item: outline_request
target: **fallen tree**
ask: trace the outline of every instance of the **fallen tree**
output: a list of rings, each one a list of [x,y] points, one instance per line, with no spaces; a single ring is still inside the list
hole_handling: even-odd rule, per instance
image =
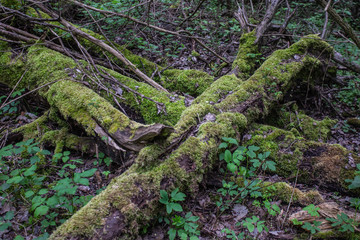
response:
[[[182,90],[181,75],[189,75],[196,80],[199,75],[207,79],[199,91],[194,90],[195,100],[186,108],[185,98],[169,94],[161,88],[142,83],[99,65],[73,59],[48,48],[52,44],[42,44],[41,38],[24,52],[16,52],[6,43],[2,41],[0,63],[0,82],[12,87],[17,85],[32,90],[40,88],[39,93],[50,104],[50,109],[36,121],[14,130],[23,134],[24,138],[37,138],[41,141],[51,141],[56,138],[57,151],[61,151],[63,147],[86,150],[90,147],[80,136],[70,135],[70,125],[79,127],[86,135],[96,137],[98,142],[102,142],[114,151],[132,151],[138,153],[134,164],[125,172],[112,180],[108,187],[51,234],[51,239],[109,239],[122,238],[135,239],[142,227],[151,223],[161,208],[159,201],[159,193],[161,189],[169,191],[177,187],[183,191],[195,194],[208,171],[217,166],[217,149],[222,137],[237,137],[252,127],[256,129],[249,143],[255,143],[263,149],[272,151],[272,158],[279,164],[279,174],[288,177],[300,167],[303,182],[310,180],[319,181],[326,186],[335,186],[337,190],[344,191],[344,179],[353,177],[355,168],[346,166],[349,152],[340,147],[312,142],[322,138],[326,138],[327,124],[314,135],[312,130],[304,131],[307,126],[302,125],[303,133],[278,129],[274,127],[253,125],[256,122],[265,119],[293,88],[299,85],[316,85],[319,78],[326,74],[328,61],[334,54],[333,49],[314,34],[304,38],[287,49],[275,51],[257,70],[254,58],[249,57],[249,53],[258,54],[258,42],[270,20],[265,18],[263,25],[255,30],[244,35],[240,40],[239,52],[233,64],[234,74],[222,76],[210,85],[211,78],[205,74],[175,70],[167,70],[159,80],[176,90]],[[139,113],[148,125],[138,123],[115,107],[129,106]],[[84,38],[93,39],[75,29],[70,23],[58,21]],[[47,127],[46,121],[58,122],[60,129],[54,131]],[[118,94],[106,91],[117,87],[124,89],[124,93]],[[337,169],[329,168],[328,162],[334,165]],[[17,38],[8,33],[6,38]],[[95,92],[89,87],[101,89]],[[277,6],[271,5],[274,12]],[[359,163],[359,159],[355,158],[354,162]],[[265,16],[271,18],[271,12]],[[53,15],[54,20],[60,17]],[[20,41],[28,42],[25,38]],[[156,65],[149,64],[156,69]]]

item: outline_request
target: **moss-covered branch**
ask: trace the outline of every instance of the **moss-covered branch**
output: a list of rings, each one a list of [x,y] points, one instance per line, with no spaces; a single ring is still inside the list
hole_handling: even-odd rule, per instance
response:
[[[219,88],[216,92],[216,87],[207,89],[190,107],[185,110],[175,128],[176,132],[169,136],[163,144],[159,145],[155,144],[142,149],[134,165],[126,172],[113,180],[106,190],[92,200],[52,234],[51,239],[82,239],[93,238],[112,239],[116,238],[127,239],[135,239],[143,225],[149,224],[160,209],[159,198],[159,189],[165,189],[169,191],[175,187],[180,187],[182,191],[196,192],[204,174],[216,164],[217,154],[217,144],[222,136],[234,137],[245,129],[247,125],[256,120],[267,115],[274,104],[282,98],[282,94],[277,94],[271,89],[275,86],[277,91],[281,91],[285,94],[303,74],[310,74],[308,66],[312,65],[314,70],[321,71],[322,67],[321,61],[311,54],[321,52],[326,58],[332,53],[332,49],[324,42],[317,39],[303,39],[288,49],[275,52],[249,79],[235,88],[231,89],[238,80],[235,76],[228,76],[218,79],[212,86],[219,85],[218,82],[224,82],[223,88]],[[176,146],[177,141],[181,144],[173,151],[169,152],[168,147]]]

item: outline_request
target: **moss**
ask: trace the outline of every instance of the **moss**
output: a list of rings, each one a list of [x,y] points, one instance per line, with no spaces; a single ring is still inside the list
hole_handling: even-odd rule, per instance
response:
[[[269,158],[277,163],[277,168],[276,173],[282,176],[290,176],[296,173],[298,161],[302,158],[303,154],[302,151],[298,151],[304,146],[301,140],[302,138],[295,137],[293,133],[288,131],[269,126],[263,125],[257,125],[253,125],[254,131],[252,131],[248,134],[252,135],[252,139],[247,142],[248,145],[255,145],[259,147],[263,152],[267,151],[271,153]]]
[[[347,118],[347,123],[355,127],[360,127],[360,119],[358,118],[349,118],[348,120]]]
[[[333,229],[335,230],[323,231],[319,232],[313,235],[312,238],[315,239],[335,239],[358,240],[360,239],[360,235],[359,233],[343,232]]]
[[[225,132],[229,134],[234,136],[239,133],[246,129],[247,125],[247,121],[246,117],[242,114],[238,113],[226,112],[227,113],[222,113],[216,116],[216,122],[222,124],[222,125],[227,127],[227,129],[225,129]],[[231,122],[232,124],[232,125],[230,124]]]
[[[308,51],[321,52],[321,56],[326,57],[332,54],[333,50],[330,45],[322,41],[318,37],[312,36],[309,38],[304,38],[287,49],[275,51],[248,80],[239,86],[234,91],[234,93],[228,96],[220,103],[215,106],[223,111],[233,110],[242,105],[249,105],[247,101],[251,100],[250,96],[252,96],[253,100],[259,99],[261,108],[251,106],[246,109],[246,115],[249,121],[251,121],[265,115],[269,114],[273,102],[282,100],[283,96],[296,82],[294,79],[299,77],[303,74],[307,73],[310,69],[315,73],[319,65],[319,60],[310,56],[305,55]]]
[[[195,57],[199,57],[201,55],[199,53],[194,50],[191,52],[191,56]]]
[[[163,123],[169,125],[175,125],[179,119],[183,110],[185,110],[185,104],[184,97],[178,96],[179,97],[170,96],[164,92],[157,90],[145,83],[139,82],[127,77],[113,71],[109,71],[110,74],[115,77],[118,81],[141,94],[165,105],[166,113],[159,111],[155,103],[140,96],[135,95],[126,91],[123,92],[122,96],[124,99],[120,101],[138,112],[144,119],[147,124],[156,123]]]
[[[248,133],[253,137],[245,144],[258,146],[263,151],[267,151],[271,152],[269,158],[277,163],[276,168],[276,173],[281,176],[287,177],[292,176],[299,170],[299,181],[305,183],[315,183],[322,186],[330,186],[342,192],[347,192],[348,183],[344,180],[354,178],[355,169],[348,165],[348,157],[351,152],[338,145],[325,144],[320,142],[308,141],[301,137],[296,137],[292,132],[265,125],[259,125],[253,124],[253,130]],[[355,164],[360,163],[360,159],[357,155],[352,154]],[[357,194],[358,190],[352,192]]]
[[[332,120],[327,117],[322,120],[316,120],[312,118],[301,112],[298,113],[278,111],[271,119],[268,123],[272,124],[278,127],[282,127],[288,130],[295,129],[292,131],[297,131],[302,134],[303,137],[309,140],[326,142],[331,135],[331,129],[337,122],[336,120]]]
[[[185,70],[171,69],[169,70],[165,70],[161,75],[160,83],[167,89],[173,91],[177,91],[188,94],[192,96],[197,96],[199,95],[210,86],[214,79],[213,77],[204,72],[196,70]]]
[[[193,104],[204,102],[211,103],[209,102],[216,103],[221,99],[232,93],[233,90],[237,87],[243,82],[242,79],[238,78],[233,74],[231,75],[226,75],[222,77],[217,80],[212,84],[198,97],[194,100]]]
[[[255,35],[256,31],[255,30],[251,32],[243,34],[240,39],[240,42],[238,52],[236,58],[233,63],[232,67],[233,69],[238,68],[242,76],[247,77],[251,75],[251,74],[255,69],[256,61],[259,54],[258,45],[254,43],[256,39]]]
[[[273,183],[269,182],[265,182],[264,181],[263,186],[270,186],[260,189],[260,191],[264,194],[270,194],[270,196],[274,197],[286,203],[290,202],[291,199],[292,203],[299,203],[304,206],[311,204],[315,204],[322,203],[324,200],[320,194],[317,190],[310,190],[306,192],[303,192],[297,188],[294,188],[287,183],[283,182],[279,182]]]
[[[176,132],[180,133],[181,132],[188,130],[188,128],[195,125],[199,122],[203,120],[201,119],[208,113],[216,113],[216,111],[212,105],[207,103],[203,103],[201,104],[194,104],[187,108],[183,111],[179,121],[178,122],[175,126]]]
[[[22,126],[12,131],[15,132],[19,132],[23,134],[23,138],[24,140],[31,139],[35,139],[35,141],[39,141],[43,133],[49,130],[50,129],[46,126],[46,122],[48,121],[47,115],[46,113],[34,121],[25,125]]]

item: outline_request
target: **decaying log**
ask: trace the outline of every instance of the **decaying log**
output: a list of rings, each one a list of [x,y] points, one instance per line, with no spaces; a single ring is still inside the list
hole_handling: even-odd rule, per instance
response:
[[[307,119],[306,125],[312,126],[314,134],[309,136],[294,128],[289,131],[266,125],[257,125],[253,126],[254,130],[248,133],[251,138],[246,144],[253,144],[260,147],[263,151],[267,151],[271,152],[269,158],[277,163],[277,174],[286,177],[294,177],[298,171],[298,181],[304,183],[337,192],[349,192],[348,187],[349,183],[346,182],[346,179],[353,179],[356,168],[356,164],[360,163],[360,157],[353,153],[338,145],[327,144],[319,141],[327,138],[331,128],[335,123],[330,120],[316,121]],[[360,192],[356,189],[352,194]]]
[[[12,57],[10,52],[3,53],[1,70],[3,70],[0,78],[2,83],[12,87],[17,80],[17,75],[22,72],[22,69],[28,69],[22,81],[19,85],[31,89],[54,81],[54,83],[40,90],[40,95],[47,99],[51,107],[58,110],[64,118],[75,120],[90,135],[96,135],[101,138],[105,138],[110,145],[115,149],[119,150],[124,149],[135,151],[139,151],[147,142],[151,141],[158,135],[164,136],[170,133],[172,128],[161,124],[157,124],[146,126],[130,120],[130,119],[93,91],[76,81],[80,81],[82,77],[81,70],[77,69],[74,61],[62,55],[43,47],[34,46],[29,49],[25,59],[19,56],[13,63],[11,59]],[[15,70],[19,71],[19,73],[11,72]]]
[[[220,78],[185,110],[175,128],[175,132],[170,135],[164,143],[151,145],[142,149],[133,166],[120,176],[114,179],[104,191],[94,198],[62,225],[51,235],[51,239],[107,239],[122,238],[135,239],[141,227],[149,223],[160,209],[159,198],[160,188],[169,191],[175,187],[179,187],[183,191],[195,193],[206,172],[215,165],[217,157],[217,146],[221,136],[234,137],[244,130],[248,124],[267,115],[275,103],[282,99],[283,94],[274,94],[280,91],[284,94],[296,84],[299,77],[322,69],[321,57],[329,57],[332,53],[332,48],[326,43],[317,38],[303,39],[288,49],[275,52],[248,80],[239,85],[240,80],[233,75]],[[173,151],[168,151],[170,146]],[[311,65],[313,71],[309,70]]]
[[[313,236],[317,239],[357,239],[360,235],[360,230],[355,226],[353,226],[355,230],[356,234],[349,233],[349,231],[337,231],[337,226],[332,226],[333,222],[326,220],[329,218],[338,219],[338,215],[345,214],[351,219],[356,221],[360,221],[360,216],[356,214],[356,212],[349,211],[341,208],[336,202],[326,202],[315,206],[318,210],[319,216],[311,216],[307,211],[303,210],[292,214],[289,219],[289,222],[292,223],[295,219],[304,223],[307,222],[313,224],[314,220],[322,223],[317,227],[321,230]]]

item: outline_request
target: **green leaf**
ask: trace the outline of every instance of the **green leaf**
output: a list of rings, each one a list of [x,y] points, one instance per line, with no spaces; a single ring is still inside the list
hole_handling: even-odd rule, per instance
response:
[[[273,161],[266,161],[265,163],[266,167],[270,169],[272,171],[276,171],[276,163]]]
[[[27,191],[25,194],[25,197],[28,198],[34,195],[34,192],[30,190],[31,191]]]
[[[171,204],[169,203],[167,204],[166,205],[166,210],[169,215],[172,211],[173,210]]]
[[[229,147],[228,146],[228,144],[224,142],[220,144],[218,148],[221,149]]]
[[[9,184],[17,184],[21,182],[24,178],[25,177],[19,176],[15,176],[15,177],[8,179],[7,182]]]
[[[256,151],[260,149],[259,147],[252,145],[248,147],[249,151]]]
[[[196,236],[192,236],[191,235],[190,240],[198,240],[200,239]]]
[[[355,176],[355,177],[352,181],[351,179],[351,183],[348,188],[351,189],[355,189],[360,187],[360,176]]]
[[[8,180],[9,178],[9,176],[4,174],[3,174],[1,175],[0,176],[0,181]]]
[[[39,162],[40,162],[40,158],[37,156],[35,155],[30,158],[30,162],[31,164],[35,164]]]
[[[83,177],[89,177],[93,176],[93,175],[97,170],[97,168],[94,168],[83,172],[80,174],[82,178]]]
[[[0,222],[0,232],[3,231],[7,230],[8,228],[9,227],[13,225],[9,222]]]
[[[175,211],[178,212],[182,212],[183,210],[182,206],[180,204],[176,203],[170,203],[171,208]]]
[[[42,195],[48,193],[48,190],[46,189],[42,189],[37,193],[40,195]]]
[[[70,155],[70,151],[65,151],[63,154],[63,156],[69,156]]]
[[[37,217],[41,215],[43,215],[47,214],[47,213],[49,209],[49,207],[44,205],[42,205],[37,208],[36,209],[34,213],[34,216]]]
[[[235,173],[238,169],[238,167],[233,163],[228,163],[227,166],[228,170],[233,173]]]
[[[184,201],[186,196],[184,193],[180,192],[176,193],[174,196],[172,193],[172,197],[171,195],[173,201]]]
[[[161,202],[159,203],[167,204],[169,199],[168,200],[168,195],[166,191],[164,190],[160,190],[160,197],[161,197],[159,201]]]
[[[176,236],[176,230],[171,228],[170,228],[168,232],[169,238],[169,240],[174,240]]]
[[[232,155],[230,151],[228,150],[226,150],[224,154],[225,154],[224,157],[225,161],[228,163],[232,162]]]
[[[41,153],[44,155],[51,155],[51,152],[47,150],[41,150]]]
[[[59,200],[57,196],[55,195],[53,196],[48,199],[47,198],[46,204],[50,207],[52,208],[59,204]]]
[[[14,211],[8,211],[4,217],[5,218],[3,219],[8,221],[13,219],[14,215]]]
[[[17,235],[14,239],[15,240],[24,240],[24,239],[21,235]]]
[[[78,182],[77,183],[87,186],[89,185],[89,180],[86,178],[80,178]]]
[[[24,176],[30,176],[34,174],[35,174],[35,169],[36,171],[37,167],[38,166],[34,165],[29,168],[24,172]]]

